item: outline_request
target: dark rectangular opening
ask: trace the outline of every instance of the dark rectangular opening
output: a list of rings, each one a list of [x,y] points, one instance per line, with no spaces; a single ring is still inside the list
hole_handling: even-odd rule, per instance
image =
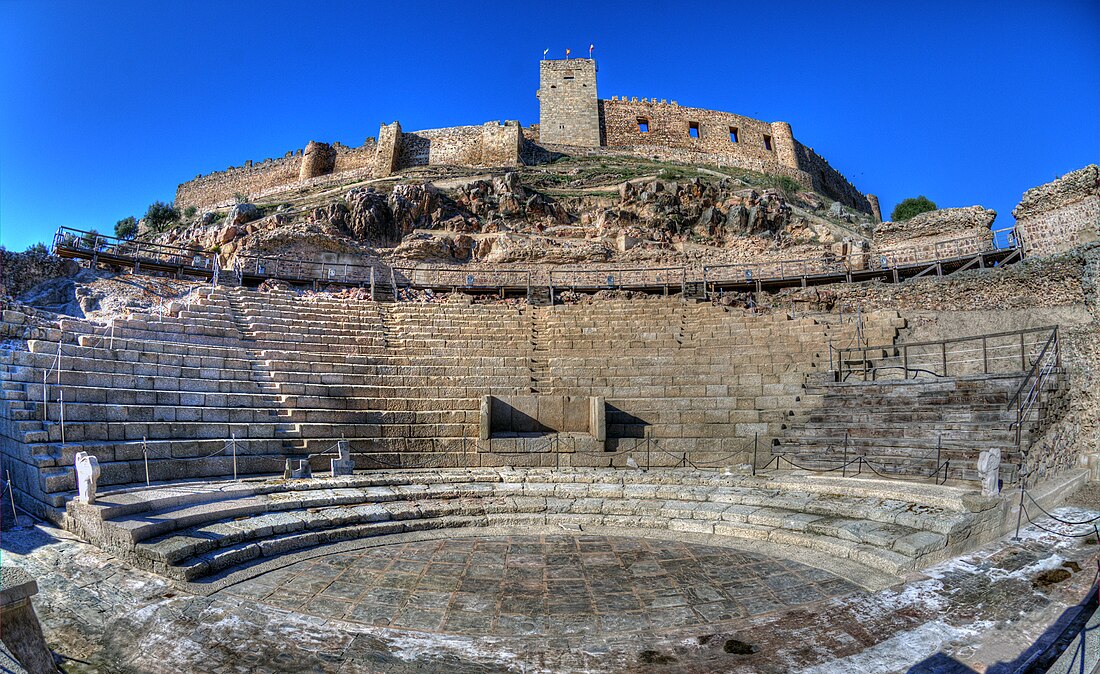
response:
[[[772,139],[770,135],[764,135],[763,138],[765,149],[768,151],[772,151]]]
[[[645,118],[637,118],[638,129],[640,133],[649,133],[649,121]]]
[[[689,136],[692,138],[700,138],[700,128],[698,122],[689,122]]]
[[[563,79],[566,80],[570,80],[574,79],[574,71],[570,70],[565,70],[567,71],[563,71]]]
[[[738,131],[737,127],[729,127],[730,140],[733,144],[738,142]]]

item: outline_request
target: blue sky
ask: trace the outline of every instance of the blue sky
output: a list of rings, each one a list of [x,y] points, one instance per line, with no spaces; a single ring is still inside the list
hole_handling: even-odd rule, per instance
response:
[[[822,154],[861,190],[879,195],[886,213],[902,198],[924,193],[943,207],[981,204],[999,211],[995,228],[1012,225],[1011,210],[1024,190],[1097,160],[1100,143],[1100,2],[1092,0],[1033,2],[801,2],[767,3],[647,2],[316,3],[208,1],[154,2],[0,0],[0,244],[16,250],[49,238],[59,224],[108,232],[122,216],[140,216],[151,201],[173,199],[176,184],[201,174],[299,149],[311,139],[357,145],[395,118],[408,130],[508,119],[537,123],[537,61],[546,47],[560,57],[569,46],[577,56],[595,42],[600,96],[655,97],[792,124],[796,137]]]

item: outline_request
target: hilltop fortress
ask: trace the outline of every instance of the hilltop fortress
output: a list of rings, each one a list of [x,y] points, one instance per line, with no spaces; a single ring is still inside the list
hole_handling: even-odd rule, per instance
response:
[[[806,189],[815,191],[881,221],[877,197],[862,193],[824,159],[794,137],[790,123],[766,122],[727,112],[680,106],[676,101],[619,97],[600,99],[597,92],[597,65],[594,59],[540,60],[539,124],[522,128],[517,120],[407,132],[397,122],[382,124],[378,134],[357,147],[311,141],[303,149],[287,152],[284,157],[253,162],[195,178],[177,187],[176,206],[216,207],[232,204],[238,194],[253,200],[292,188],[385,177],[408,167],[431,165],[502,167],[543,163],[561,155],[625,155],[684,163],[730,166],[793,179]]]

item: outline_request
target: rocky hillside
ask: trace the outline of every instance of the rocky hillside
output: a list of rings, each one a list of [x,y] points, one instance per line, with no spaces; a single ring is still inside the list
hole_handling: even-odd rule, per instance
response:
[[[793,181],[736,169],[709,169],[626,158],[598,157],[566,158],[550,164],[489,173],[450,167],[419,167],[385,179],[359,181],[335,188],[286,192],[271,201],[194,215],[160,231],[142,230],[142,238],[220,252],[226,265],[241,253],[317,259],[321,252],[347,253],[396,262],[423,261],[451,264],[564,263],[708,260],[713,261],[818,256],[843,239],[863,239],[871,233],[869,219],[817,194],[800,191]]]

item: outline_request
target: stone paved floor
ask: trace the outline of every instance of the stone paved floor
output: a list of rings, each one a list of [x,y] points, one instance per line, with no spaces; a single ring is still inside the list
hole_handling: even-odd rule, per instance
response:
[[[854,592],[858,587],[826,571],[756,553],[670,541],[619,537],[551,535],[424,541],[331,555],[291,565],[228,588],[226,593],[311,615],[385,627],[469,635],[522,636],[641,632],[671,628],[696,628],[775,611]]]
[[[212,672],[357,672],[479,674],[494,672],[602,672],[868,674],[1011,673],[1041,652],[1094,589],[1100,547],[1090,538],[1065,538],[1027,526],[1021,541],[1003,539],[880,592],[857,591],[750,615],[746,593],[731,596],[708,549],[635,539],[566,537],[482,540],[410,545],[372,551],[314,559],[244,586],[205,597],[188,594],[159,577],[132,568],[61,531],[40,525],[4,534],[0,546],[4,563],[24,567],[37,578],[41,592],[33,599],[47,639],[68,672]],[[573,634],[546,622],[546,633],[494,632],[502,616],[527,614],[504,611],[511,545],[542,573],[547,618],[553,602],[591,601],[583,617],[591,627]],[[488,590],[462,591],[464,579],[479,579],[479,542],[505,561],[489,579],[500,604],[479,627],[447,623],[461,611],[477,614],[457,596],[488,597]],[[658,596],[664,588],[677,593],[686,603],[665,608],[651,602],[642,612],[650,621],[646,629],[611,631],[600,620],[614,612],[599,604],[609,595]],[[630,579],[630,593],[601,590],[599,564],[585,565],[586,553],[629,569],[651,554],[664,574],[662,584]],[[439,611],[413,598],[422,580],[459,577],[441,617],[407,616],[422,627],[439,620],[441,632],[397,625],[404,609]],[[653,616],[675,616],[673,609],[689,608],[693,617],[707,604],[722,603],[706,592],[680,591],[695,586],[719,590],[745,610],[746,616],[711,622],[658,626]],[[553,573],[534,556],[575,555],[571,573],[595,580],[581,595],[551,591]],[[776,560],[753,562],[754,555],[723,549],[715,554],[740,561],[739,572],[757,567],[762,578],[806,577],[804,569]],[[355,619],[370,592],[408,589],[406,602],[391,601],[392,617]],[[341,592],[355,596],[342,608],[346,619],[326,617],[308,606],[318,597]],[[432,574],[432,564],[450,564],[455,544],[468,558],[462,574]],[[336,584],[351,569],[380,574],[368,583]],[[1088,511],[1068,507],[1055,512],[1074,521],[1095,516],[1095,503]],[[302,608],[288,609],[274,605],[293,591]],[[313,582],[317,565],[331,562],[334,569]],[[385,580],[389,572],[409,575],[395,584]],[[271,590],[260,600],[242,595],[261,593],[263,585]],[[810,584],[820,589],[835,581],[822,578]],[[585,543],[611,549],[585,552]],[[768,586],[774,598],[786,588]],[[540,552],[527,551],[537,539]]]

